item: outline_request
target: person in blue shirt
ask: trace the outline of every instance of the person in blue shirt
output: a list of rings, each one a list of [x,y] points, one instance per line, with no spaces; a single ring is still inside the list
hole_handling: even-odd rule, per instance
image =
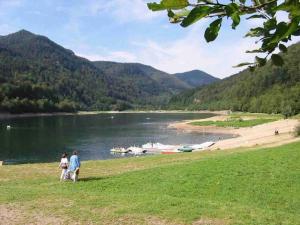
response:
[[[72,174],[71,178],[75,183],[78,179],[79,171],[80,165],[81,167],[80,158],[78,156],[78,152],[76,151],[74,151],[73,154],[70,159],[69,170],[69,171],[73,173],[73,176]]]

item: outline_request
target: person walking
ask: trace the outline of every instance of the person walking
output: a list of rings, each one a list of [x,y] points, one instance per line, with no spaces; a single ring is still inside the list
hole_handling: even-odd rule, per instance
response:
[[[69,171],[73,173],[72,174],[71,178],[75,183],[78,179],[79,171],[81,165],[80,160],[80,158],[78,156],[78,152],[76,151],[74,151],[72,157],[71,155],[70,162]]]
[[[63,153],[61,159],[59,166],[59,168],[63,169],[62,170],[60,178],[60,181],[62,181],[66,179],[66,176],[68,168],[68,162],[67,153]]]

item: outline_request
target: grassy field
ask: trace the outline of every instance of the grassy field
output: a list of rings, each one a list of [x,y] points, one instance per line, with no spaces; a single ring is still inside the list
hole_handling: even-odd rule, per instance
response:
[[[237,128],[246,127],[250,127],[266,123],[272,122],[278,120],[276,119],[271,119],[259,118],[257,119],[251,119],[247,120],[237,119],[232,119],[224,121],[197,121],[189,123],[189,124],[197,126],[209,126],[226,127],[232,127]]]
[[[27,224],[34,221],[55,223],[70,224],[77,220],[79,224],[206,224],[267,224],[288,224],[295,225],[300,223],[300,142],[279,147],[266,149],[239,149],[224,151],[180,154],[168,156],[164,155],[103,161],[90,161],[82,164],[81,180],[75,184],[68,182],[60,183],[58,180],[59,172],[56,164],[41,164],[6,166],[0,167],[0,210],[4,211],[9,209],[12,213],[17,224]]]
[[[271,114],[259,113],[255,113],[239,112],[234,112],[230,114],[230,118],[235,119],[233,118],[237,118],[246,117],[251,118],[255,119],[253,118],[268,119],[275,119],[280,120],[278,119],[282,119],[285,117],[281,114]]]
[[[197,126],[207,126],[228,127],[232,127],[237,128],[246,127],[250,127],[266,123],[272,122],[278,120],[283,119],[283,116],[279,114],[272,114],[254,113],[234,112],[235,113],[231,113],[225,121],[197,121],[189,123],[189,124]]]

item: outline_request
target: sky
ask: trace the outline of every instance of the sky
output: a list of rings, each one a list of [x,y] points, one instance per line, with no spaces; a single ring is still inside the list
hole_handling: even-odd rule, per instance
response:
[[[245,53],[246,50],[255,49],[255,40],[243,37],[251,27],[259,25],[260,21],[243,20],[236,30],[231,29],[231,21],[224,21],[218,38],[214,42],[206,43],[204,37],[204,31],[212,20],[206,19],[187,28],[183,28],[178,25],[168,23],[166,12],[153,12],[148,9],[146,3],[156,1],[138,0],[37,0],[0,0],[0,35],[6,35],[24,29],[47,37],[66,48],[70,49],[77,55],[93,61],[100,60],[122,62],[137,62],[149,65],[166,72],[171,73],[183,72],[196,69],[202,70],[216,77],[224,78],[242,70],[232,67],[243,61],[253,61],[254,55]],[[277,15],[285,21],[285,15]]]

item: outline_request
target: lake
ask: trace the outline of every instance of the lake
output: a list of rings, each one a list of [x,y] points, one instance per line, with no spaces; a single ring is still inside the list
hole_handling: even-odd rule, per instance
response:
[[[214,141],[231,137],[231,135],[215,134],[184,133],[177,130],[168,128],[168,124],[172,122],[184,120],[206,118],[212,116],[212,114],[189,113],[117,113],[115,114],[78,115],[39,117],[6,119],[0,120],[0,160],[4,160],[8,163],[50,162],[59,161],[61,153],[66,152],[71,153],[74,149],[79,150],[81,159],[86,160],[107,159],[121,157],[120,155],[111,155],[110,149],[117,146],[121,146],[128,147],[132,145],[141,145],[150,142],[159,142],[165,144],[192,144],[201,143],[207,141]],[[8,124],[12,127],[10,130],[5,129]]]

